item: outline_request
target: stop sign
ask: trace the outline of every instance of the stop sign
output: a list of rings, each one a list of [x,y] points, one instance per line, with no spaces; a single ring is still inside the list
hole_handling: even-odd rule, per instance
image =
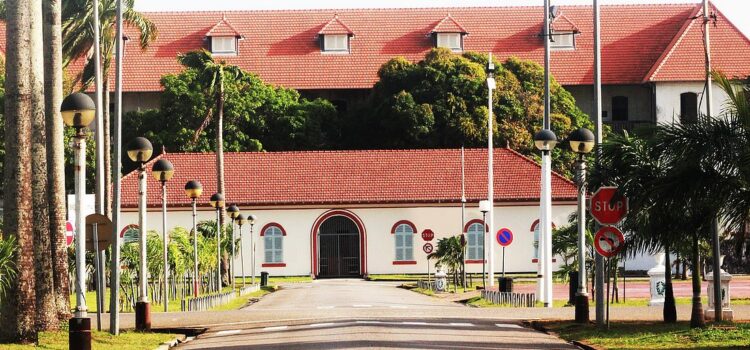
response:
[[[426,229],[422,232],[421,237],[426,241],[431,241],[433,238],[434,240],[434,232],[430,229]]]
[[[612,225],[616,224],[622,220],[628,210],[628,199],[622,195],[617,193],[617,187],[600,187],[591,198],[591,214],[601,225]]]

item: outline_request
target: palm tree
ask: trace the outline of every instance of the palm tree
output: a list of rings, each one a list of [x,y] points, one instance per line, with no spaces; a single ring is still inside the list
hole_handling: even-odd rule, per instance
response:
[[[73,61],[86,57],[92,50],[94,37],[93,28],[93,2],[89,0],[68,0],[62,6],[62,52],[65,67]],[[109,95],[110,87],[109,72],[112,64],[116,41],[116,0],[99,0],[99,18],[101,30],[101,63],[104,115],[104,139],[109,141],[110,127]],[[148,18],[133,9],[134,0],[123,0],[123,20],[125,25],[135,29],[139,32],[139,45],[142,50],[157,38],[157,28]],[[105,141],[104,160],[105,188],[110,188],[111,182],[111,160],[110,143]],[[81,77],[82,89],[87,87],[94,81],[94,59],[88,59]],[[105,215],[111,216],[111,211],[109,191],[105,191]]]
[[[67,247],[65,243],[65,182],[63,129],[63,124],[59,109],[63,98],[62,45],[61,20],[61,0],[56,0],[43,1],[43,31],[44,41],[47,45],[44,51],[45,107],[46,123],[48,196],[50,245],[52,260],[53,286],[55,293],[55,304],[59,321],[68,320],[70,313],[69,290],[67,268]]]
[[[453,237],[448,237],[438,240],[436,250],[432,253],[428,255],[428,260],[432,259],[436,259],[438,264],[447,267],[452,276],[454,286],[454,290],[458,283],[458,277],[463,261],[463,245],[462,247],[460,236],[451,236]]]
[[[30,214],[32,210],[31,189],[32,178],[31,159],[31,123],[32,100],[30,86],[32,48],[29,44],[31,22],[32,18],[28,2],[24,0],[8,0],[6,4],[6,41],[5,128],[5,145],[3,207],[4,234],[6,239],[13,237],[17,245],[14,261],[14,266],[23,266],[11,283],[8,294],[0,307],[0,340],[19,340],[27,342],[35,339],[35,312],[34,273],[33,226]]]

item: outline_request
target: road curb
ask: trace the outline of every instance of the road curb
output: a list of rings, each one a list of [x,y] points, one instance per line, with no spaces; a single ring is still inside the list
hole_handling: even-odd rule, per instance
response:
[[[159,345],[155,350],[168,350],[176,346],[181,343],[188,342],[186,341],[192,340],[193,337],[188,337],[185,335],[180,335],[169,341],[167,341]]]

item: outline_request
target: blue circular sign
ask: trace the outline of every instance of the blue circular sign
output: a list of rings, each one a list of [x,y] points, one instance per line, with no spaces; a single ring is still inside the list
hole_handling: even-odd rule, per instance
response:
[[[512,243],[513,239],[513,234],[511,230],[507,228],[503,228],[499,230],[498,231],[496,235],[496,239],[499,244],[504,247],[508,246]]]

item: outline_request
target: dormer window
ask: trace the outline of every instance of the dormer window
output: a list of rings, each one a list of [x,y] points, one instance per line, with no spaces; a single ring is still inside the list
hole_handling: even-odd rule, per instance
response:
[[[323,26],[318,33],[318,37],[320,42],[322,53],[349,53],[351,48],[350,44],[350,40],[354,35],[353,31],[339,19],[338,15],[335,15],[333,19]]]
[[[224,15],[221,20],[206,33],[206,37],[209,41],[209,48],[213,55],[238,55],[238,41],[242,39],[242,35],[231,25]]]
[[[554,11],[550,12],[553,17],[550,27],[550,48],[557,50],[575,50],[575,38],[580,32],[577,26],[573,23],[555,7]]]
[[[453,51],[459,52],[464,50],[464,37],[469,33],[449,14],[439,22],[432,30],[430,34],[432,35],[435,47],[447,48]]]

